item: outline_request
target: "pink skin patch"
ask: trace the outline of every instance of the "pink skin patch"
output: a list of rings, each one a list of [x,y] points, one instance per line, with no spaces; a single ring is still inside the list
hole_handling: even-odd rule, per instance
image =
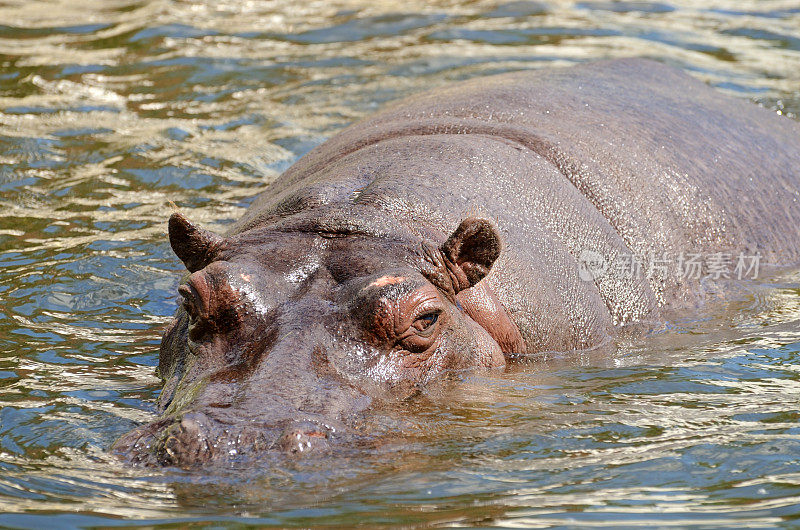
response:
[[[406,278],[401,276],[384,276],[377,279],[367,286],[370,287],[381,287],[387,285],[398,283],[406,280]]]

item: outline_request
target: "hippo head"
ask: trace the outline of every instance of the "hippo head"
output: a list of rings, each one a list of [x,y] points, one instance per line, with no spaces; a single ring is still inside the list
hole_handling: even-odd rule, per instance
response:
[[[136,463],[187,467],[214,460],[273,451],[304,453],[327,449],[349,438],[349,422],[377,398],[404,397],[445,372],[472,367],[497,367],[505,364],[504,353],[522,348],[521,337],[488,289],[480,289],[480,283],[500,253],[500,237],[491,221],[468,218],[439,246],[421,238],[378,238],[366,234],[257,228],[224,238],[197,227],[177,212],[168,222],[171,247],[189,270],[178,290],[183,302],[163,336],[158,371],[166,383],[159,399],[162,418],[130,432],[117,442],[114,449]]]

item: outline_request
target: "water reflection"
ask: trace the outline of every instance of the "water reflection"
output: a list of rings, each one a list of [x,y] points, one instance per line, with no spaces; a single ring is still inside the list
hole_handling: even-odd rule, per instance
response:
[[[670,326],[645,340],[625,339],[616,357],[597,351],[522,365],[501,374],[471,374],[454,386],[432,389],[414,402],[375,410],[371,427],[383,435],[378,445],[313,461],[271,462],[256,471],[238,468],[209,475],[124,468],[105,452],[115,437],[153,416],[159,327],[174,311],[179,267],[163,237],[171,200],[207,227],[218,228],[241,215],[254,193],[306,152],[345,125],[397,97],[454,80],[515,69],[560,66],[605,57],[644,55],[674,64],[726,91],[795,117],[800,111],[800,9],[790,2],[716,1],[699,8],[695,2],[418,2],[138,1],[90,0],[80,5],[63,1],[7,3],[0,7],[0,418],[0,525],[35,526],[58,514],[62,526],[117,524],[118,517],[146,520],[243,520],[274,525],[353,524],[501,524],[509,526],[592,525],[771,525],[798,517],[797,380],[800,277],[788,274],[758,287],[730,308],[708,307],[702,315],[677,315]]]

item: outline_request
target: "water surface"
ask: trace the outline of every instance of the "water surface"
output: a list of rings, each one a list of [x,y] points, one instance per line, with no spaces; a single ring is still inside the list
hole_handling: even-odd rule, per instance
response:
[[[111,0],[59,1],[0,0],[0,513],[0,526],[66,527],[211,521],[286,526],[329,524],[563,526],[794,526],[800,514],[800,274],[789,272],[751,286],[751,294],[730,307],[710,307],[644,339],[624,340],[615,356],[585,355],[515,367],[501,373],[465,375],[455,388],[433,390],[411,403],[387,406],[386,442],[372,450],[276,465],[267,469],[207,474],[125,468],[106,452],[116,437],[152,416],[159,385],[154,373],[160,329],[175,309],[180,268],[164,236],[171,201],[209,228],[221,230],[244,211],[254,194],[302,155],[344,126],[397,97],[469,77],[514,70],[564,66],[601,58],[645,55],[681,68],[726,92],[789,116],[800,115],[800,5],[795,1],[556,2],[426,1]]]

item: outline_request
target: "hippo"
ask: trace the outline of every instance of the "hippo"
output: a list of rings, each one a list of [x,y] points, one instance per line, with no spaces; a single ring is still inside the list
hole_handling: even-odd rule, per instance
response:
[[[408,399],[432,382],[469,370],[498,370],[519,360],[605,347],[625,330],[646,332],[740,283],[742,255],[766,268],[800,263],[800,123],[754,104],[724,95],[678,70],[646,59],[622,59],[561,68],[514,72],[460,82],[407,98],[348,128],[307,153],[260,194],[223,236],[201,228],[177,211],[168,221],[169,242],[187,271],[178,289],[182,302],[163,336],[157,370],[165,385],[158,399],[159,418],[124,435],[112,449],[134,464],[188,467],[268,455],[323,454],[352,443],[357,418],[383,399]],[[707,256],[693,276],[648,264],[654,255],[662,265]]]

